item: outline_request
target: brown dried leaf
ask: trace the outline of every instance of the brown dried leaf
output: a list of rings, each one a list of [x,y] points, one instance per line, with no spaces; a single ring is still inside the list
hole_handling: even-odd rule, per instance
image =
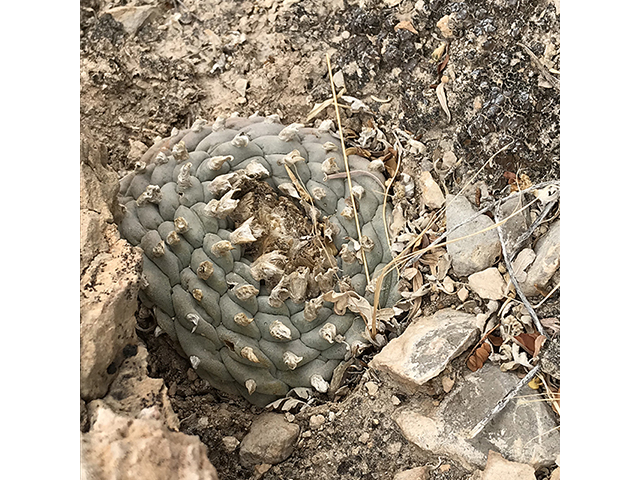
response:
[[[485,341],[482,345],[475,350],[467,360],[467,365],[470,370],[474,372],[481,368],[486,361],[489,357],[492,352],[492,348],[489,342]]]
[[[437,67],[437,74],[439,75],[446,67],[448,63],[449,59],[449,55],[447,54],[446,54],[442,61]]]
[[[411,21],[401,21],[394,27],[394,31],[398,31],[400,29],[404,29],[409,31],[417,35],[418,35],[418,33],[414,26],[412,25]]]
[[[537,357],[539,353],[547,338],[547,337],[543,335],[539,335],[535,340],[533,358]]]
[[[509,184],[511,184],[515,183],[517,177],[515,173],[509,171],[505,171],[503,175],[508,181]]]
[[[346,152],[347,156],[352,155],[358,155],[365,158],[370,159],[371,157],[371,152],[361,147],[356,146],[354,147],[350,147],[346,149]]]
[[[534,353],[536,349],[537,338],[541,336],[540,333],[536,332],[534,333],[523,333],[514,337],[515,341],[530,355],[535,356]]]

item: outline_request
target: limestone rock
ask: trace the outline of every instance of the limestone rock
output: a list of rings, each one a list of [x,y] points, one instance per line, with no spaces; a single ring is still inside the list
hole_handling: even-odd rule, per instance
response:
[[[499,210],[500,219],[504,219],[513,214],[515,215],[502,225],[503,236],[505,243],[506,249],[509,254],[513,254],[512,250],[515,243],[520,236],[525,233],[530,223],[530,219],[528,209],[515,213],[525,205],[524,195],[519,192],[512,195],[500,205]]]
[[[499,367],[487,362],[479,371],[467,373],[434,411],[423,411],[423,407],[407,408],[399,412],[395,419],[406,438],[420,447],[437,455],[450,456],[469,469],[484,468],[489,450],[495,450],[511,461],[528,464],[536,468],[553,465],[559,453],[559,433],[556,419],[550,407],[541,401],[531,401],[529,396],[536,393],[527,386],[523,387],[518,398],[513,400],[472,440],[467,439],[471,430],[518,381],[516,374],[501,372]]]
[[[533,296],[541,294],[535,286],[537,285],[542,288],[546,286],[558,269],[560,264],[560,220],[556,220],[550,227],[544,236],[540,238],[534,250],[536,254],[536,258],[528,269],[526,269],[526,279],[520,285],[524,294],[528,296]]]
[[[500,300],[507,294],[507,284],[497,268],[492,267],[480,272],[477,272],[469,276],[469,287],[478,294],[481,298],[493,300]]]
[[[297,424],[290,423],[285,419],[284,415],[272,413],[263,413],[253,423],[250,430],[241,442],[239,451],[240,461],[244,467],[249,468],[261,464],[276,464],[282,462],[291,455],[297,440],[300,428]]]
[[[107,229],[113,222],[119,211],[117,205],[117,196],[119,185],[117,174],[106,165],[107,159],[106,147],[98,146],[88,131],[84,130],[81,134],[80,201],[81,215],[80,248],[81,272],[85,271],[91,261],[97,254],[108,250],[109,245],[105,238]]]
[[[529,465],[506,460],[498,453],[494,451],[489,451],[486,467],[483,473],[482,480],[511,480],[515,479],[522,480],[536,480],[534,468]]]
[[[444,204],[445,200],[444,196],[438,184],[434,180],[430,172],[425,171],[420,174],[419,181],[421,189],[421,200],[423,204],[430,208],[435,209],[439,208]]]
[[[196,437],[168,430],[163,424],[160,411],[155,407],[145,409],[135,418],[118,415],[108,408],[101,408],[97,411],[95,423],[89,432],[82,434],[81,447],[81,479],[104,480],[117,478],[121,480],[154,480],[158,479],[193,480],[218,480],[217,472],[208,459],[206,446]]]
[[[80,365],[81,397],[88,401],[104,396],[114,376],[106,371],[113,362],[117,364],[123,360],[122,350],[127,344],[137,344],[135,332],[135,312],[137,308],[137,289],[141,259],[140,249],[132,247],[125,241],[119,238],[115,225],[111,225],[107,232],[107,241],[110,248],[108,252],[98,254],[89,265],[81,278],[80,321]]]
[[[415,393],[422,385],[442,372],[448,363],[470,347],[477,339],[478,331],[475,325],[475,316],[450,309],[444,309],[429,317],[423,317],[413,322],[400,337],[391,340],[372,360],[371,366],[385,375],[409,393]]]
[[[148,5],[144,5],[142,6],[124,6],[112,8],[105,11],[106,14],[110,14],[114,19],[122,24],[124,31],[131,35],[135,34],[144,24],[150,21],[155,17],[159,15],[161,10],[158,6]]]
[[[117,216],[117,195],[120,187],[117,174],[112,168],[107,165],[107,151],[105,145],[98,145],[88,130],[82,130],[81,135],[81,147],[80,206],[81,210],[88,209],[97,213],[105,215],[105,221],[114,222],[114,212]]]
[[[467,223],[462,225],[477,213],[468,200],[463,196],[458,196],[454,201],[454,196],[448,194],[446,211],[447,231],[451,231],[458,226],[462,224],[448,236],[448,241],[471,235],[470,237],[447,245],[447,251],[451,257],[453,270],[459,276],[467,276],[487,268],[495,264],[501,254],[501,246],[496,228],[476,235],[476,233],[494,225],[493,221],[486,215],[482,215]]]
[[[114,376],[106,371],[112,363],[119,364],[123,358],[122,349],[129,344],[136,344],[134,313],[137,308],[137,288],[141,259],[140,249],[131,247],[126,241],[121,240],[115,222],[117,215],[117,195],[119,188],[117,174],[106,165],[106,149],[97,145],[87,130],[81,131],[81,180],[80,184],[81,228],[80,258],[81,262],[80,341],[81,356],[80,363],[81,397],[88,401],[104,396]]]
[[[426,480],[429,478],[428,473],[428,468],[425,466],[421,467],[418,467],[403,471],[398,473],[394,475],[393,480]]]
[[[159,378],[152,378],[147,375],[147,365],[148,351],[141,343],[137,348],[136,354],[125,360],[118,370],[106,396],[100,400],[95,400],[89,403],[90,416],[94,417],[100,407],[108,407],[117,414],[132,417],[139,415],[143,410],[152,406],[157,407],[161,414],[164,424],[172,430],[179,431],[179,420],[172,408],[164,381]]]

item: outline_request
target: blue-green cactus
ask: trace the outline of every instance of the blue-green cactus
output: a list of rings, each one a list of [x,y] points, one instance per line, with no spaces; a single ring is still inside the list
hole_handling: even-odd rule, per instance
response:
[[[148,308],[154,308],[159,327],[185,352],[198,375],[224,392],[239,393],[256,405],[264,405],[286,394],[293,387],[306,386],[325,392],[337,364],[367,343],[364,320],[352,313],[336,314],[332,303],[321,300],[325,291],[337,289],[338,280],[348,281],[354,290],[373,304],[373,295],[368,289],[361,257],[364,253],[373,279],[391,259],[384,231],[382,177],[363,157],[350,156],[350,168],[361,173],[352,178],[362,236],[360,246],[346,178],[339,142],[325,123],[318,129],[282,125],[276,117],[220,118],[211,126],[198,121],[190,130],[178,131],[154,145],[136,165],[136,169],[121,180],[120,201],[126,211],[119,227],[123,237],[144,251],[140,299]],[[398,298],[395,275],[389,275],[381,295],[381,305],[390,305]]]

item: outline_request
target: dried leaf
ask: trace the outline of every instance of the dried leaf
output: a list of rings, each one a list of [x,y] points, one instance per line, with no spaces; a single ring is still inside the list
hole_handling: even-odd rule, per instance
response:
[[[505,171],[503,175],[508,181],[509,184],[513,184],[516,180],[517,177],[515,173],[509,171]]]
[[[450,55],[446,54],[442,61],[437,67],[437,73],[438,75],[443,72],[447,65],[449,60],[449,56]]]
[[[555,334],[559,333],[560,329],[560,321],[558,318],[554,317],[550,317],[548,318],[540,319],[540,322],[545,329],[549,330],[554,334]]]
[[[326,292],[323,296],[324,301],[334,302],[334,310],[337,315],[345,315],[347,308],[354,313],[359,313],[365,321],[369,330],[372,330],[373,320],[373,306],[363,297],[353,290],[340,293],[333,291]],[[389,321],[395,314],[393,308],[384,308],[378,310],[376,316],[377,322],[384,321]]]
[[[467,365],[470,370],[474,372],[481,368],[489,357],[492,352],[492,348],[489,342],[485,341],[482,345],[475,350],[467,360]]]
[[[447,117],[447,123],[451,122],[451,115],[448,107],[447,102],[446,96],[444,88],[444,82],[441,82],[436,88],[436,94],[441,106]]]
[[[536,345],[537,337],[542,336],[537,332],[533,333],[523,333],[518,335],[514,337],[514,340],[530,355],[534,356],[534,352],[536,351]]]
[[[534,390],[538,390],[542,384],[542,380],[538,377],[537,376],[533,378],[528,384],[529,387]]]
[[[539,353],[547,338],[543,335],[539,335],[535,340],[533,358],[537,357]]]
[[[418,35],[418,32],[412,24],[411,21],[401,21],[394,27],[394,31],[398,31],[400,29],[404,29],[409,31],[417,35]]]

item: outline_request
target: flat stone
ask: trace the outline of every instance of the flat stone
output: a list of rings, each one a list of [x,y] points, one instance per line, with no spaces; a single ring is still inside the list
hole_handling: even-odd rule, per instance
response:
[[[489,268],[484,270],[470,275],[468,279],[470,288],[474,291],[482,298],[492,300],[499,300],[506,296],[507,290],[507,285],[503,277],[500,273],[498,269],[494,267]]]
[[[468,440],[470,430],[520,381],[514,373],[501,372],[499,367],[487,362],[478,372],[468,372],[438,406],[431,411],[426,411],[421,407],[409,407],[399,411],[395,419],[405,437],[416,445],[437,455],[449,456],[457,460],[468,469],[484,468],[490,450],[496,451],[508,460],[531,465],[535,468],[553,465],[559,453],[559,433],[556,419],[550,407],[542,401],[533,401],[531,395],[538,393],[526,386],[521,389],[517,399],[512,399],[504,409],[486,425],[474,439]]]
[[[560,265],[560,220],[557,220],[550,226],[548,231],[540,238],[534,250],[536,254],[536,258],[528,269],[526,269],[526,279],[519,285],[526,296],[532,296],[541,295],[536,285],[544,289],[558,269]]]
[[[478,234],[474,234],[496,224],[488,216],[482,215],[463,225],[462,224],[471,218],[477,213],[466,197],[460,195],[456,198],[452,195],[447,195],[446,213],[447,231],[452,231],[457,225],[462,225],[450,234],[446,240],[450,241],[469,235],[473,236],[446,245],[447,251],[451,257],[453,271],[459,276],[467,276],[487,268],[495,264],[501,255],[501,247],[498,234],[496,229],[489,230]]]
[[[145,409],[135,418],[116,414],[108,408],[99,408],[92,429],[81,436],[81,477],[99,480],[104,480],[117,478],[123,480],[181,479],[218,480],[217,472],[207,457],[207,448],[197,437],[178,432],[171,431],[163,425],[161,414],[155,407]]]
[[[475,325],[476,316],[451,309],[443,309],[431,316],[419,318],[410,325],[401,336],[391,340],[372,360],[371,366],[408,393],[414,393],[429,380],[437,376],[444,370],[448,363],[466,350],[477,340],[478,331]]]
[[[499,210],[500,219],[504,219],[513,214],[513,216],[502,225],[503,236],[507,252],[511,254],[516,241],[526,231],[530,224],[530,218],[528,208],[518,212],[526,203],[522,192],[514,193],[500,205]]]
[[[529,465],[506,460],[498,453],[494,451],[489,451],[486,467],[483,473],[482,480],[511,480],[515,479],[522,480],[536,480],[534,468]]]
[[[393,480],[428,480],[428,471],[429,473],[428,467],[424,466],[422,467],[418,467],[403,471],[398,473],[394,475]]]
[[[251,468],[256,465],[265,464],[273,465],[281,462],[290,456],[294,449],[300,429],[297,424],[288,422],[283,415],[272,413],[262,413],[253,423],[250,430],[241,442],[239,451],[240,463],[246,468]]]
[[[115,7],[105,11],[105,14],[110,14],[114,19],[122,24],[125,31],[131,35],[135,34],[144,24],[160,14],[160,9],[158,6],[148,5],[142,6],[127,6]]]

